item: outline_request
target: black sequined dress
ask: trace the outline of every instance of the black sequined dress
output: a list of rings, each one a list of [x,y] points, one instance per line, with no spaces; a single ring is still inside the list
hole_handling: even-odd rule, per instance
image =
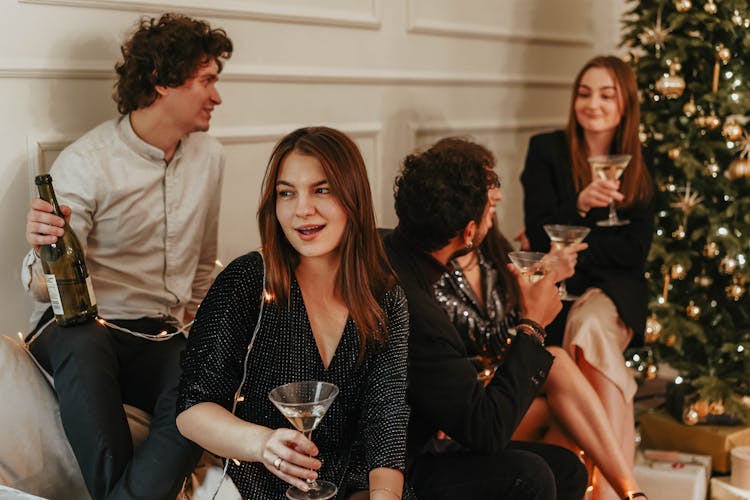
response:
[[[293,279],[290,296],[290,306],[268,303],[264,307],[258,333],[248,358],[248,376],[242,390],[244,401],[238,403],[236,414],[244,420],[272,428],[292,427],[268,399],[269,391],[279,385],[300,380],[321,380],[336,384],[341,391],[312,437],[320,451],[323,466],[318,477],[338,484],[340,490],[367,489],[369,471],[380,466],[404,471],[405,464],[406,433],[409,411],[405,401],[407,356],[408,316],[404,292],[398,285],[386,293],[380,302],[388,318],[390,327],[389,340],[380,350],[368,348],[363,363],[357,364],[359,341],[355,326],[350,317],[329,368],[325,369],[312,333],[299,285]],[[242,380],[244,360],[258,317],[262,293],[263,263],[259,253],[252,252],[235,260],[219,275],[198,311],[183,358],[178,413],[200,402],[214,402],[231,410],[234,394]],[[261,463],[245,462],[237,466],[230,462],[229,474],[245,499],[281,499],[289,485],[269,473]]]

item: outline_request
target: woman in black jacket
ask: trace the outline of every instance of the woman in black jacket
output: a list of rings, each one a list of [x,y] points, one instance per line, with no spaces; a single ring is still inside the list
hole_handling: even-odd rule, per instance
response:
[[[566,321],[563,343],[599,395],[628,457],[635,455],[633,402],[636,386],[630,371],[625,367],[622,352],[628,344],[642,336],[647,312],[647,289],[643,270],[652,239],[654,210],[652,182],[644,161],[638,134],[640,116],[635,76],[627,65],[614,56],[592,58],[580,71],[575,81],[567,130],[537,135],[531,139],[522,177],[526,233],[533,250],[548,251],[551,243],[543,228],[544,224],[567,224],[591,227],[587,240],[590,248],[580,254],[575,276],[567,281],[568,291],[584,295],[573,304]],[[597,179],[587,158],[607,154],[628,154],[632,158],[619,181]],[[602,227],[595,223],[608,218],[608,205],[614,200],[620,218],[630,220],[626,226]],[[604,481],[597,473],[593,481]],[[607,489],[596,488],[604,495]]]

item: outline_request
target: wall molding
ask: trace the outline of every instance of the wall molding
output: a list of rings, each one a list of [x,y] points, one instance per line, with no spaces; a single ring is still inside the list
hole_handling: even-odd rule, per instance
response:
[[[277,6],[270,2],[262,2],[247,0],[240,2],[225,0],[212,0],[210,8],[205,5],[209,2],[198,0],[35,0],[16,0],[20,3],[69,7],[157,13],[178,10],[185,14],[198,17],[209,17],[326,26],[375,30],[380,29],[382,22],[381,0],[369,0],[369,10],[361,13],[331,9],[303,7]]]
[[[279,83],[302,84],[317,83],[330,84],[383,85],[418,85],[492,87],[511,86],[569,88],[572,84],[572,79],[568,76],[533,75],[519,75],[492,73],[476,73],[402,70],[394,69],[372,69],[245,65],[230,65],[221,75],[221,81],[247,83]],[[114,70],[104,67],[106,63],[92,64],[79,64],[74,67],[67,67],[36,63],[23,65],[0,62],[0,78],[23,79],[115,80]]]
[[[407,0],[408,4],[407,11],[407,32],[414,34],[430,35],[454,38],[462,38],[534,44],[577,46],[589,47],[595,45],[592,36],[565,33],[545,32],[530,32],[507,30],[477,23],[464,23],[420,18],[417,14],[416,0]]]

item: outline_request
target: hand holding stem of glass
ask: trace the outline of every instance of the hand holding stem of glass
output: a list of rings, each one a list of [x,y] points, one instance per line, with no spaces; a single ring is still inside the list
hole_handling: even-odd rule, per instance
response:
[[[290,383],[274,388],[269,394],[269,398],[272,402],[294,427],[310,439],[313,430],[317,427],[338,394],[339,390],[337,386],[330,383],[318,381],[304,381]],[[327,481],[306,480],[310,490],[305,492],[295,487],[290,487],[285,494],[290,500],[323,500],[333,497],[337,492],[336,485]]]
[[[601,179],[614,181],[620,178],[631,159],[631,155],[601,155],[588,158],[588,160],[593,169],[595,174]],[[614,200],[610,200],[608,220],[597,221],[597,225],[608,227],[620,226],[629,224],[629,220],[619,219],[617,216]]]
[[[573,244],[581,242],[590,232],[590,228],[583,226],[562,225],[552,224],[548,224],[543,226],[550,240],[552,250],[561,250]],[[574,300],[579,297],[572,295],[567,292],[566,283],[564,279],[559,283],[558,292],[562,300]]]

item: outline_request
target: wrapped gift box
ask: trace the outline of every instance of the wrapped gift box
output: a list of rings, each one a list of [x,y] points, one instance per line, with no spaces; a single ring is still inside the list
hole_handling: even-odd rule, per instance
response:
[[[647,493],[650,500],[705,500],[711,468],[711,456],[690,454],[671,451],[646,450],[638,454],[634,468],[634,473],[641,489]]]
[[[729,453],[734,447],[750,445],[750,426],[735,426],[701,425],[689,426],[677,421],[669,415],[659,412],[641,414],[640,419],[640,433],[643,446],[647,448],[674,450],[682,452],[704,455],[709,455],[712,459],[713,470],[727,474],[730,470],[730,462]]]
[[[711,500],[750,500],[750,490],[742,489],[731,484],[731,480],[727,477],[715,477],[710,480],[711,496],[710,495]]]

